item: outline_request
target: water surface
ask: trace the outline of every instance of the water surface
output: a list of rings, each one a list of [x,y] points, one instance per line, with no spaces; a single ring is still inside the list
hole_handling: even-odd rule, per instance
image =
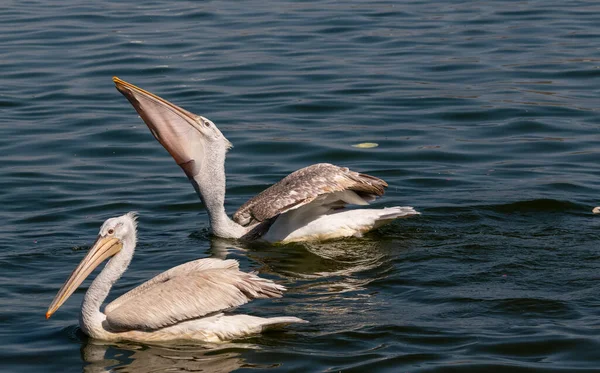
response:
[[[597,107],[600,72],[600,6],[584,1],[461,2],[255,1],[236,2],[100,1],[88,4],[64,0],[9,2],[0,7],[1,50],[0,131],[0,206],[0,299],[2,372],[150,371],[313,371],[376,372],[501,371],[521,372],[594,371],[600,368],[599,221],[590,211],[599,204],[600,143]],[[77,312],[89,281],[49,321],[43,320],[46,307],[94,239],[102,220],[132,210],[140,212],[139,246],[131,268],[114,288],[113,297],[172,266],[205,256],[236,258],[244,270],[254,270],[290,288],[283,299],[254,302],[238,310],[260,316],[295,315],[311,323],[221,346],[109,344],[87,339],[77,327]],[[391,187],[375,206],[413,205],[423,216],[400,221],[362,238],[318,244],[240,245],[210,237],[206,213],[183,174],[112,84],[114,74],[213,120],[234,145],[228,156],[227,210],[232,212],[248,198],[296,169],[316,162],[331,162],[386,179]],[[378,148],[357,149],[352,144],[378,142]]]

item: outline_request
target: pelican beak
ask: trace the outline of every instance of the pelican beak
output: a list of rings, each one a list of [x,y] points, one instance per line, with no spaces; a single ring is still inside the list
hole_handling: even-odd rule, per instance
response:
[[[61,288],[50,305],[46,314],[46,319],[50,318],[56,311],[72,294],[94,269],[106,259],[118,253],[122,248],[122,243],[119,239],[112,237],[103,237],[99,236],[97,240],[91,248],[88,253],[72,273],[71,275]]]
[[[117,77],[113,77],[117,90],[123,94],[130,102],[149,128],[153,135],[167,150],[178,164],[187,172],[185,165],[194,159],[195,153],[201,145],[202,137],[203,125],[201,117],[173,104],[158,96],[122,80]]]

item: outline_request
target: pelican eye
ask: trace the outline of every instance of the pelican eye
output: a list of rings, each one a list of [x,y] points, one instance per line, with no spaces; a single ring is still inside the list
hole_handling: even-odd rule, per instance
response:
[[[110,228],[112,229],[110,229],[106,232],[109,234],[113,234],[114,233],[114,229]]]
[[[206,121],[203,123],[208,127],[210,127],[210,122]]]

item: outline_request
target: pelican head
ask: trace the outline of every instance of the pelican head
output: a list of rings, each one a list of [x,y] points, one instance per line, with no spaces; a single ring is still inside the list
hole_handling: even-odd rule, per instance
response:
[[[130,212],[121,216],[110,218],[105,221],[101,227],[99,233],[99,237],[112,237],[117,239],[121,242],[130,240],[132,237],[136,237],[137,227],[137,216],[136,212]]]
[[[223,135],[213,122],[204,117],[196,115],[184,109],[177,106],[158,96],[113,76],[117,90],[127,98],[151,131],[153,135],[171,155],[177,163],[183,170],[207,209],[210,218],[211,230],[218,236],[230,238],[240,238],[247,232],[247,228],[233,221],[227,216],[224,206],[226,183],[225,169],[224,165],[227,151],[232,145]]]
[[[131,248],[128,253],[129,261],[133,255],[133,247],[135,247],[136,231],[137,226],[135,213],[131,212],[121,216],[112,218],[105,221],[100,230],[97,240],[92,246],[87,254],[73,272],[58,292],[48,309],[46,315],[46,319],[50,318],[71,295],[95,268],[105,260],[116,255],[121,252],[124,247]]]
[[[155,138],[163,145],[190,179],[196,175],[206,159],[215,154],[222,154],[223,158],[228,149],[232,147],[230,143],[212,121],[202,116],[197,115],[177,106],[162,98],[116,77],[112,77],[117,89],[126,97],[147,125]]]

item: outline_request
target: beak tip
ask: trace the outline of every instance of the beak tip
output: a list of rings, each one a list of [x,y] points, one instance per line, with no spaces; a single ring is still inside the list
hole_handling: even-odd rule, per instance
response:
[[[47,312],[45,316],[46,319],[49,319],[51,317],[52,313],[51,312]]]

